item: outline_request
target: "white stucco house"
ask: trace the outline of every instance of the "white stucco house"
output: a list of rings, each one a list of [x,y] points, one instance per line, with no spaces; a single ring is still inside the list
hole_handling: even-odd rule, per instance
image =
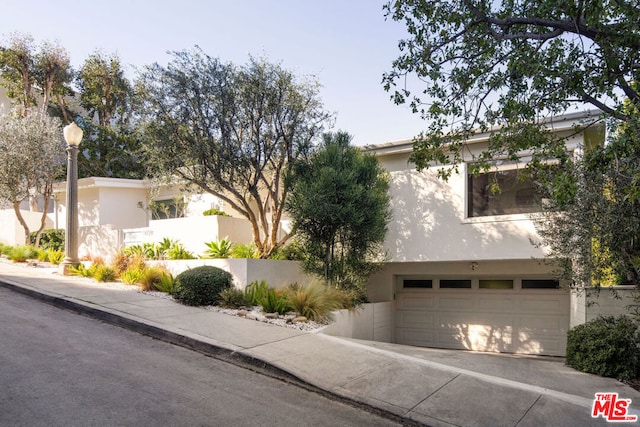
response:
[[[516,179],[522,164],[506,161],[498,161],[497,171],[476,176],[467,173],[467,163],[446,182],[437,177],[437,166],[420,172],[408,161],[413,148],[410,140],[367,147],[367,151],[376,155],[382,165],[390,174],[393,217],[386,240],[389,259],[384,268],[369,280],[368,291],[371,302],[392,301],[391,317],[393,342],[404,344],[431,347],[534,354],[565,355],[566,334],[570,326],[586,320],[585,307],[566,288],[561,286],[551,267],[541,262],[545,255],[544,249],[533,245],[531,241],[539,240],[531,216],[537,209],[533,183]],[[595,112],[558,116],[546,124],[553,130],[567,137],[567,149],[572,152],[585,144],[604,140],[604,124],[576,133],[575,126],[583,120],[594,120]],[[479,153],[486,145],[489,133],[478,135],[468,143],[470,153]],[[487,190],[491,177],[501,182],[502,191],[497,195]]]

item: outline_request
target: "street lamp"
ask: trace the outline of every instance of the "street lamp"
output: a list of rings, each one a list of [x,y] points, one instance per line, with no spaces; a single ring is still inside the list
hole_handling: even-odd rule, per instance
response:
[[[77,194],[78,190],[77,161],[78,147],[82,139],[83,133],[82,129],[77,126],[75,121],[63,128],[64,138],[67,144],[67,169],[66,192],[66,210],[65,251],[65,257],[60,266],[60,272],[64,275],[69,275],[71,266],[77,267],[79,263],[78,258],[78,198]]]

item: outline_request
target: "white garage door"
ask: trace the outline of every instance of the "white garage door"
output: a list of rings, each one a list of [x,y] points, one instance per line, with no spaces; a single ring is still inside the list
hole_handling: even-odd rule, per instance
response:
[[[566,336],[569,326],[569,293],[565,290],[556,288],[557,282],[547,279],[504,279],[476,279],[407,278],[399,277],[397,281],[395,330],[397,343],[428,347],[531,354],[539,354],[564,356],[566,349]]]

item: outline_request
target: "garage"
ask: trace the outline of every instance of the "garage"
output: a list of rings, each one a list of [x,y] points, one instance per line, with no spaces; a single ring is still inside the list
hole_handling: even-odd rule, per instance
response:
[[[569,292],[559,288],[557,280],[541,277],[432,277],[396,276],[396,289],[395,338],[397,343],[417,346],[452,349],[464,349],[482,351],[565,356],[566,336],[569,326]]]

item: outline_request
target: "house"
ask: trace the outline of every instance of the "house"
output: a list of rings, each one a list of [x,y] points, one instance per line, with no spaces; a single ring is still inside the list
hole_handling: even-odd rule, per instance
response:
[[[171,185],[156,186],[144,180],[96,177],[78,179],[78,211],[79,245],[78,253],[80,257],[100,256],[107,259],[123,246],[146,243],[158,242],[165,238],[176,240],[195,255],[200,255],[206,248],[205,243],[225,238],[238,243],[247,243],[252,241],[251,229],[247,220],[236,215],[228,217],[222,216],[204,216],[203,211],[213,208],[224,210],[223,202],[211,195],[185,192],[180,185]],[[55,212],[55,224],[64,229],[66,214],[66,183],[60,183],[54,186]],[[228,214],[235,215],[231,210]]]
[[[410,140],[367,147],[367,151],[375,155],[390,174],[390,190],[393,216],[386,239],[388,260],[383,269],[368,281],[368,295],[371,302],[392,302],[391,320],[393,341],[400,344],[442,348],[533,354],[564,355],[566,348],[566,334],[571,324],[582,323],[577,317],[586,310],[576,308],[577,301],[565,287],[560,286],[552,267],[540,261],[545,255],[544,249],[530,243],[538,239],[531,214],[537,210],[533,182],[516,180],[522,164],[500,161],[496,171],[476,176],[468,173],[468,164],[464,164],[447,182],[437,177],[437,166],[420,172],[408,161],[413,148]],[[604,126],[595,126],[576,134],[575,127],[580,121],[594,117],[594,112],[554,118],[546,124],[555,132],[567,138],[567,149],[572,152],[587,142],[604,142]],[[468,142],[470,153],[479,153],[486,145],[490,133],[477,135]],[[496,194],[486,189],[492,178],[501,183],[502,191]]]

